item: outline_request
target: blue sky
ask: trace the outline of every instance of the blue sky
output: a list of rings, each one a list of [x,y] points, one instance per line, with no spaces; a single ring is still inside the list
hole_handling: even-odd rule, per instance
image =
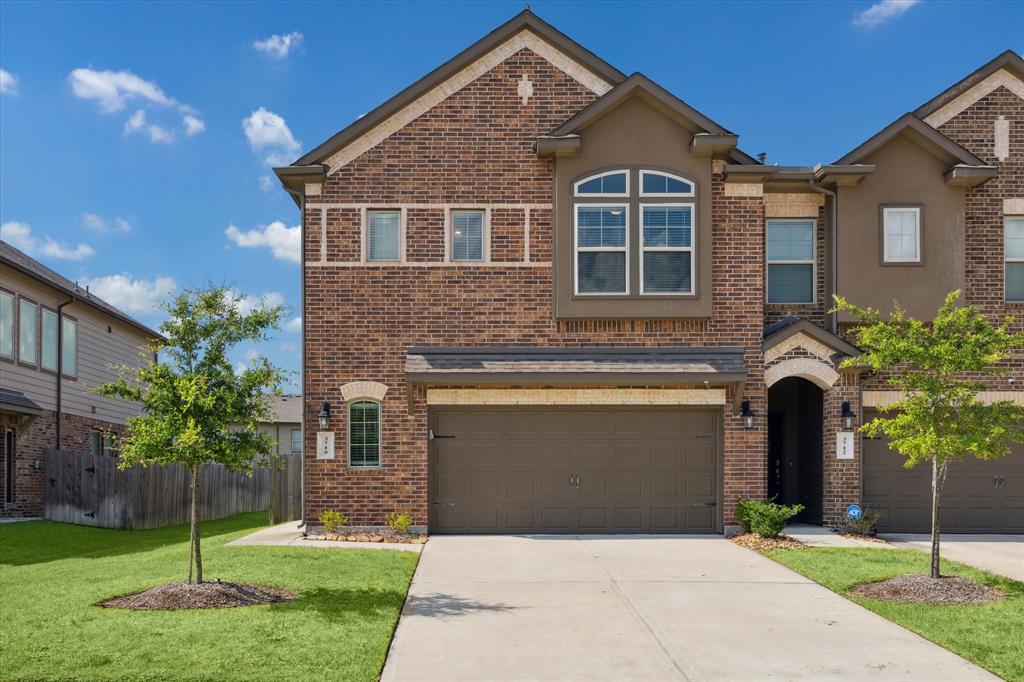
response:
[[[304,3],[1,3],[0,8],[0,218],[7,239],[67,276],[84,282],[146,323],[160,323],[153,304],[161,293],[211,282],[232,284],[253,300],[265,295],[299,313],[298,210],[272,177],[270,163],[289,162],[437,66],[521,10],[522,2],[350,4]],[[860,2],[720,3],[582,3],[530,2],[534,12],[627,74],[639,70],[740,136],[740,146],[749,153],[767,152],[769,163],[800,164],[831,161],[1007,48],[1024,49],[1024,2]],[[274,342],[239,349],[237,362],[259,351],[294,371],[299,367],[299,332],[289,324]]]

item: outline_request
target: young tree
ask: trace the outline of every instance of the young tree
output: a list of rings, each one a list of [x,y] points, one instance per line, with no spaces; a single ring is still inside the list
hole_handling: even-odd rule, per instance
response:
[[[191,534],[188,582],[192,582],[193,562],[197,584],[203,581],[200,535],[200,495],[198,486],[200,467],[216,462],[231,470],[252,473],[254,468],[273,464],[273,440],[257,428],[258,422],[269,420],[269,407],[264,394],[278,391],[284,373],[261,356],[252,362],[250,368],[235,372],[228,357],[230,350],[242,342],[265,341],[284,315],[283,307],[257,307],[244,313],[232,293],[224,287],[211,287],[204,290],[187,290],[164,306],[170,318],[159,327],[166,339],[151,349],[160,355],[138,368],[122,367],[118,380],[99,387],[98,393],[142,403],[142,414],[129,420],[127,431],[119,440],[119,467],[180,463],[191,472]]]
[[[959,458],[971,456],[987,460],[1007,455],[1011,442],[1024,440],[1024,407],[1010,401],[980,402],[977,393],[986,388],[985,379],[1004,374],[1007,368],[1000,362],[1024,349],[1024,333],[1012,332],[1013,318],[1007,317],[997,326],[971,306],[958,306],[959,290],[948,294],[931,323],[914,319],[897,305],[886,320],[876,310],[857,307],[836,296],[836,311],[848,311],[858,318],[860,324],[851,331],[856,344],[864,354],[844,361],[844,366],[861,366],[888,375],[888,383],[903,393],[902,399],[879,408],[882,414],[860,428],[871,436],[886,434],[892,448],[906,458],[905,467],[910,468],[926,460],[932,463],[932,507],[931,578],[939,578],[940,538],[940,498],[950,464]]]

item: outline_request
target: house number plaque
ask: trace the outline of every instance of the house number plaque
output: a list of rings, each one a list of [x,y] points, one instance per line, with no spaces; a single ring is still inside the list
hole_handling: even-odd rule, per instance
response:
[[[334,454],[335,450],[334,445],[334,432],[317,432],[317,442],[316,455],[317,459],[334,459]]]
[[[847,460],[854,458],[854,433],[851,431],[844,431],[842,432],[837,432],[836,451],[836,459]]]

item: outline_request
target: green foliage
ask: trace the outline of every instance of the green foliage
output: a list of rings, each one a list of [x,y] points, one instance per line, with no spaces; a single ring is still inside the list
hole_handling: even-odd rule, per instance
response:
[[[319,517],[320,523],[326,533],[337,533],[348,525],[349,521],[348,517],[335,510],[323,510]]]
[[[864,508],[860,519],[851,519],[847,518],[845,521],[845,528],[847,532],[854,534],[867,536],[875,534],[875,526],[884,514],[880,511]]]
[[[843,367],[862,367],[889,374],[888,384],[904,392],[904,398],[879,408],[882,414],[861,427],[870,437],[885,433],[892,448],[907,458],[906,465],[908,469],[923,461],[937,459],[941,468],[951,460],[969,455],[989,460],[1007,454],[1011,443],[1024,438],[1024,407],[1009,401],[999,401],[987,404],[977,400],[977,393],[986,388],[985,379],[1003,375],[1007,369],[1001,362],[1024,347],[1024,333],[1012,332],[1013,318],[1007,317],[998,325],[993,325],[980,311],[970,306],[958,306],[959,290],[949,293],[931,324],[911,318],[898,305],[886,320],[876,310],[858,308],[837,296],[835,310],[851,312],[860,322],[852,331],[855,344],[864,351],[862,355],[844,360]]]
[[[386,515],[385,520],[389,529],[399,534],[408,534],[412,523],[410,516],[404,512],[391,512]]]
[[[761,537],[770,539],[778,537],[785,526],[787,520],[804,510],[804,505],[783,505],[774,502],[774,497],[767,501],[759,501],[740,497],[738,503],[737,516],[745,531],[755,533]]]

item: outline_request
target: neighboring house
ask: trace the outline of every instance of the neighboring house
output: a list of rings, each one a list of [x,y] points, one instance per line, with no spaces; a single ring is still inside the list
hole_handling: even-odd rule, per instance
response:
[[[2,437],[0,512],[5,516],[40,516],[43,511],[43,448],[112,455],[112,435],[122,431],[128,419],[140,412],[136,404],[97,395],[92,389],[118,376],[114,365],[138,365],[152,357],[148,348],[161,335],[5,242],[0,242],[0,433]]]
[[[804,521],[836,526],[852,502],[882,508],[887,529],[919,530],[928,528],[928,471],[904,471],[882,441],[862,440],[853,431],[871,410],[893,397],[882,379],[840,369],[841,359],[859,353],[844,336],[849,321],[828,313],[833,293],[886,310],[895,297],[915,316],[928,316],[952,288],[994,317],[1024,313],[1024,61],[1009,50],[832,164],[801,167],[766,165],[737,149],[737,135],[638,73],[628,77],[526,10],[290,165],[275,171],[302,211],[305,423],[316,423],[324,407],[334,442],[306,433],[304,520],[315,525],[320,510],[337,508],[356,524],[381,524],[387,511],[403,510],[432,532],[714,532],[734,529],[738,496],[805,503]],[[955,465],[944,501],[944,531],[1024,531],[1024,453],[996,462]],[[989,395],[1024,400],[1022,358]]]
[[[272,417],[270,422],[260,424],[260,429],[269,435],[277,442],[273,453],[280,455],[298,454],[302,452],[302,430],[301,421],[302,399],[301,395],[286,394],[279,396],[272,395],[268,396]]]

